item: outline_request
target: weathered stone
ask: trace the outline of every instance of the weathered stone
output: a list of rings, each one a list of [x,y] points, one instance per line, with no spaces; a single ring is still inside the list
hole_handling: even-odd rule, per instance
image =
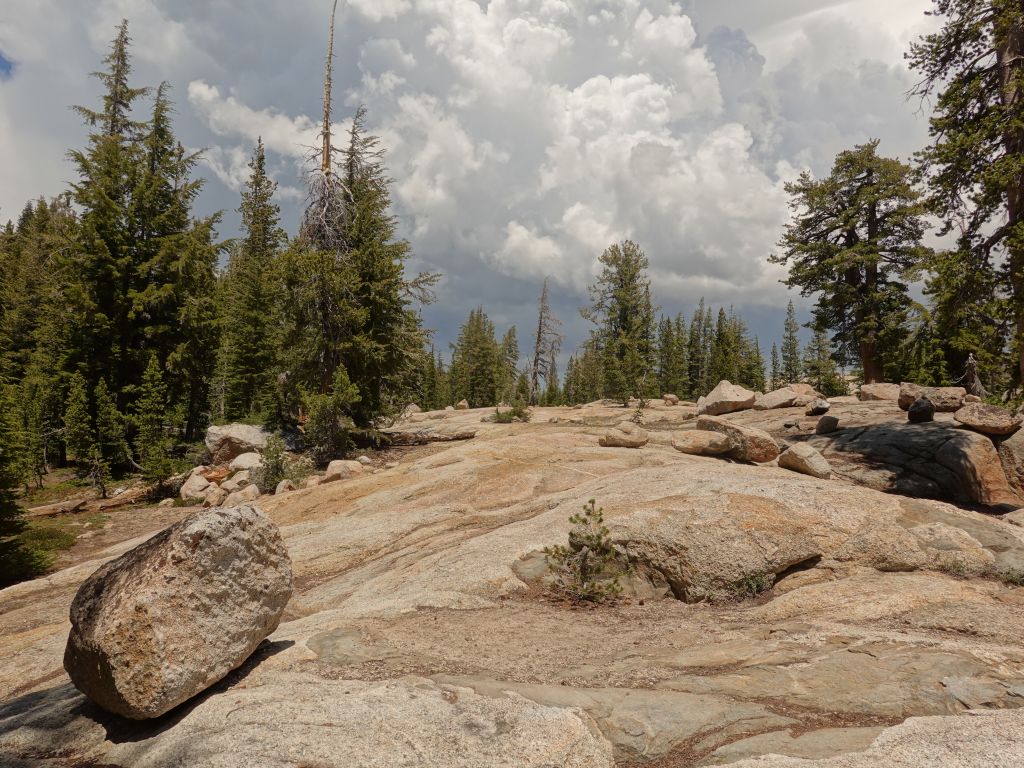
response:
[[[280,481],[276,486],[274,494],[277,495],[296,490],[294,483],[291,480],[286,478]]]
[[[410,403],[405,407],[404,412],[405,414],[410,415],[416,413],[420,413],[422,409],[418,405],[414,403]]]
[[[796,400],[801,396],[790,387],[783,387],[757,397],[753,405],[754,410],[767,410],[791,407],[795,404]]]
[[[455,406],[455,410],[469,410],[469,404],[467,400],[463,399],[458,402]]]
[[[740,386],[731,384],[728,380],[722,380],[702,401],[698,401],[698,414],[705,414],[711,416],[716,416],[752,408],[757,398],[757,394]]]
[[[861,401],[891,401],[898,402],[900,395],[900,385],[889,383],[862,384],[857,395]]]
[[[291,562],[277,527],[260,509],[246,506],[195,513],[104,566],[82,584],[71,607],[71,628],[63,663],[74,684],[99,706],[130,719],[156,718],[213,684],[244,662],[264,638],[276,629],[292,590]]]
[[[968,403],[954,413],[954,419],[959,423],[975,431],[992,436],[1008,436],[1018,431],[1022,423],[1022,418],[1007,409],[995,406],[978,403]]]
[[[978,396],[973,394],[969,394],[965,396],[964,401],[966,403],[981,403],[982,399]]]
[[[729,437],[721,432],[697,430],[689,430],[673,434],[672,445],[676,450],[686,454],[694,455],[717,456],[728,452],[734,447]]]
[[[329,464],[325,473],[322,479],[322,483],[330,483],[348,479],[363,474],[364,468],[360,462],[352,460],[334,460]]]
[[[234,473],[231,477],[220,484],[220,487],[229,493],[233,493],[252,484],[251,479],[251,474],[249,470],[245,470]]]
[[[1019,495],[1024,496],[1024,430],[1020,430],[1008,437],[997,441],[999,457],[1006,477],[1011,488]]]
[[[202,499],[206,491],[211,484],[205,477],[198,473],[192,473],[182,485],[180,491],[180,497],[185,500],[192,499]]]
[[[176,505],[176,500],[172,498],[167,498],[160,501],[157,506],[160,507],[172,507]]]
[[[670,406],[675,406],[679,404],[680,400],[678,396],[674,394],[668,393],[663,395],[663,400],[665,405]]]
[[[650,441],[647,431],[630,422],[623,422],[617,427],[608,430],[599,440],[599,444],[604,447],[641,448]]]
[[[205,440],[205,445],[210,452],[215,464],[227,463],[239,455],[249,452],[259,452],[266,448],[269,433],[255,426],[244,424],[230,424],[221,426],[212,426],[208,428]]]
[[[303,488],[309,489],[310,488],[314,488],[322,484],[323,480],[321,476],[316,475],[312,475],[303,480]]]
[[[797,443],[780,454],[779,459],[779,466],[786,469],[821,479],[828,479],[832,474],[831,468],[827,461],[814,447],[804,443]]]
[[[362,455],[356,458],[357,461],[364,466],[370,466],[373,462],[368,456]]]
[[[739,425],[715,416],[700,416],[695,427],[699,430],[715,431],[726,435],[730,440],[733,446],[727,455],[736,460],[758,463],[770,462],[779,456],[779,447],[769,434],[759,429]]]
[[[255,485],[246,485],[248,486],[234,492],[230,493],[221,504],[226,507],[232,507],[248,503],[259,498],[260,494],[259,488]]]
[[[931,400],[926,397],[922,396],[915,400],[907,411],[908,422],[914,424],[928,423],[934,421],[935,411],[935,407]]]
[[[805,383],[792,383],[787,386],[799,395],[809,397],[816,399],[824,397],[823,395],[815,390],[812,385]]]
[[[814,399],[808,406],[805,412],[805,415],[810,416],[821,416],[827,413],[831,409],[831,405],[827,400],[821,399]]]
[[[232,460],[229,465],[229,469],[234,472],[245,470],[251,470],[259,467],[262,463],[262,457],[260,453],[256,452],[248,452],[239,455]]]
[[[818,421],[815,428],[816,434],[822,435],[831,434],[837,431],[840,423],[838,417],[827,415],[821,417]]]
[[[900,386],[900,393],[898,402],[901,409],[908,410],[915,401],[922,397],[928,398],[933,404],[937,412],[954,412],[962,406],[967,394],[966,389],[959,387],[923,387],[916,384],[904,382]]]
[[[203,501],[203,506],[207,508],[222,506],[229,496],[229,492],[213,483],[205,494]]]

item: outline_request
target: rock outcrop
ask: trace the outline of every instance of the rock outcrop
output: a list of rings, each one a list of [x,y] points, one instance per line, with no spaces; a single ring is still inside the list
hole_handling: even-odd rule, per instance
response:
[[[784,387],[772,391],[757,397],[752,406],[755,410],[770,410],[780,408],[786,408],[795,406],[798,400],[806,399],[806,395],[801,395],[796,392],[790,387]]]
[[[861,401],[889,401],[898,402],[900,397],[900,385],[889,383],[862,384],[857,395]]]
[[[772,461],[779,456],[780,451],[777,442],[767,433],[758,429],[735,424],[725,419],[713,416],[702,416],[697,419],[696,428],[700,430],[719,432],[724,435],[730,440],[732,447],[726,455],[736,460],[757,463],[764,463]]]
[[[649,436],[647,431],[633,423],[628,421],[620,424],[616,427],[609,429],[599,440],[599,444],[604,447],[641,448],[649,442]]]
[[[270,435],[262,429],[252,425],[235,423],[221,426],[210,426],[205,437],[205,444],[215,464],[221,464],[229,462],[241,454],[252,452],[258,453],[265,449]]]
[[[291,563],[278,529],[269,518],[253,506],[197,512],[100,568],[82,584],[71,607],[71,628],[63,664],[76,686],[102,708],[131,719],[156,718],[202,691],[242,664],[265,638],[276,629],[292,590]]]
[[[757,398],[757,394],[740,386],[731,384],[729,381],[723,380],[698,404],[698,414],[703,415],[716,416],[752,408]]]
[[[1011,435],[1020,429],[1022,422],[1022,417],[1004,408],[978,403],[970,403],[955,411],[954,418],[957,422],[968,428],[986,435],[1001,437]]]

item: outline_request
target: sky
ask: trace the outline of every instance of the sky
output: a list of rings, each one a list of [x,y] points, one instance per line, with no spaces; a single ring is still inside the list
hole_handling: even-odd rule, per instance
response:
[[[876,137],[884,154],[906,159],[927,141],[927,107],[905,98],[915,79],[903,61],[909,42],[933,28],[929,0],[338,0],[334,112],[339,132],[360,103],[386,148],[395,214],[414,254],[408,269],[442,272],[436,303],[422,310],[439,348],[446,349],[471,308],[482,304],[500,332],[515,323],[525,354],[542,282],[547,276],[570,353],[590,326],[579,314],[603,249],[622,238],[636,240],[648,255],[654,300],[666,314],[691,313],[699,298],[740,311],[766,350],[781,336],[785,305],[792,297],[806,320],[810,303],[780,283],[785,268],[767,263],[790,213],[784,185],[804,170],[826,175],[837,152]],[[122,17],[131,23],[135,85],[172,84],[177,134],[188,147],[205,150],[199,171],[207,180],[196,214],[225,210],[221,238],[237,236],[239,194],[257,136],[263,136],[287,231],[295,233],[304,199],[302,170],[317,135],[330,0],[4,0],[0,20],[0,221],[16,217],[26,200],[62,192],[75,173],[65,154],[85,143],[86,130],[70,104],[97,105],[100,89],[93,77]]]

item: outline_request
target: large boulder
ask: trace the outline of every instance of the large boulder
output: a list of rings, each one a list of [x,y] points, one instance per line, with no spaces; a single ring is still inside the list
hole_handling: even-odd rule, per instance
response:
[[[899,494],[978,504],[1020,506],[1022,500],[1011,488],[991,438],[968,430],[957,429],[947,423],[933,422],[923,424],[891,423],[862,426],[848,426],[833,435],[817,435],[808,439],[827,459],[837,475],[869,487]]]
[[[779,466],[789,470],[821,479],[827,479],[831,477],[832,471],[828,461],[812,446],[805,443],[798,443],[785,450],[779,457]]]
[[[322,483],[329,483],[348,479],[363,474],[364,468],[360,462],[352,460],[333,460],[328,466],[325,474],[322,479]]]
[[[222,503],[225,507],[232,507],[254,501],[259,498],[260,494],[259,488],[255,485],[250,484],[229,494]]]
[[[900,397],[900,385],[889,383],[862,384],[857,395],[861,401],[889,401],[898,402]]]
[[[256,507],[243,507],[198,511],[100,568],[80,586],[70,609],[71,629],[64,657],[64,666],[77,688],[102,708],[131,719],[156,718],[211,686],[243,663],[263,640],[276,629],[292,592],[292,571],[289,556],[276,525]]]
[[[954,413],[954,420],[968,428],[986,435],[1001,437],[1011,435],[1020,429],[1022,422],[1022,417],[1004,408],[980,403],[968,403]]]
[[[924,397],[931,401],[935,408],[936,412],[954,412],[962,406],[967,394],[966,389],[959,387],[923,387],[916,384],[904,382],[900,386],[898,401],[899,407],[906,411],[920,398]]]
[[[229,464],[229,468],[232,472],[253,470],[262,465],[262,457],[260,453],[256,452],[246,452],[235,457]]]
[[[805,397],[799,394],[790,387],[787,386],[762,395],[756,398],[753,407],[756,410],[768,410],[780,408],[785,408],[794,406],[799,398]]]
[[[203,506],[208,508],[213,507],[218,507],[222,506],[229,496],[229,492],[220,487],[214,482],[207,490],[203,499]]]
[[[666,406],[675,406],[679,404],[680,400],[678,396],[670,393],[663,394],[663,401]]]
[[[672,444],[675,449],[685,454],[693,455],[716,456],[724,454],[733,449],[733,443],[727,435],[716,431],[691,430],[676,433],[672,439]]]
[[[1024,430],[1020,430],[1010,436],[998,441],[998,453],[1003,470],[1011,488],[1019,495],[1024,496]]]
[[[737,460],[758,463],[766,463],[772,461],[780,455],[779,447],[773,438],[767,433],[756,428],[738,425],[722,418],[711,416],[702,416],[697,419],[696,428],[702,430],[718,432],[728,437],[733,446],[726,455]]]
[[[603,447],[639,448],[647,444],[649,437],[648,432],[633,423],[626,421],[614,428],[609,429],[599,440],[599,444]]]
[[[753,407],[758,395],[754,392],[733,384],[724,379],[698,404],[698,414],[703,415],[715,416],[749,409]]]
[[[817,398],[808,405],[805,414],[807,416],[821,416],[827,413],[831,409],[831,405],[828,400]]]
[[[181,498],[186,500],[203,498],[207,490],[211,484],[203,475],[198,472],[193,471],[181,486],[180,493]]]
[[[251,425],[234,423],[226,425],[209,427],[205,439],[206,448],[210,451],[214,464],[226,463],[242,454],[250,452],[260,452],[265,449],[270,435],[258,427]]]

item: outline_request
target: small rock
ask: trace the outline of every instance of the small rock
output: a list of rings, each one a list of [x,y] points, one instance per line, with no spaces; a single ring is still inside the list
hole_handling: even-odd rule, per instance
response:
[[[821,399],[815,399],[808,407],[805,412],[805,416],[821,416],[827,413],[830,409],[831,405],[827,400]]]
[[[966,403],[981,403],[982,399],[978,396],[973,394],[969,394],[965,396],[964,401]]]
[[[599,440],[599,444],[603,447],[639,448],[647,444],[649,437],[647,431],[630,422],[624,422],[617,427],[610,429]]]
[[[210,482],[200,474],[196,473],[190,475],[182,485],[180,491],[180,497],[185,500],[192,499],[202,499],[206,490],[210,486]]]
[[[296,489],[294,484],[291,480],[286,478],[279,482],[275,489],[275,495],[279,495]]]
[[[422,409],[415,403],[411,403],[406,406],[404,410],[405,414],[420,413]]]
[[[364,466],[368,466],[372,465],[372,461],[368,456],[362,455],[356,458],[357,461]]]
[[[167,507],[172,507],[176,504],[176,500],[173,498],[166,498],[159,502],[158,507],[166,508]]]
[[[835,433],[839,426],[839,419],[834,416],[827,415],[821,417],[818,421],[815,430],[816,434],[822,435]]]
[[[874,383],[861,385],[858,396],[861,401],[889,401],[898,402],[900,395],[900,385],[889,383]]]
[[[213,483],[208,490],[203,500],[203,507],[210,508],[219,507],[223,505],[229,495],[227,491]]]
[[[733,448],[733,444],[727,435],[715,431],[690,430],[673,434],[672,445],[676,450],[685,454],[694,455],[715,456],[727,453]]]
[[[310,488],[314,488],[322,484],[322,477],[315,475],[311,475],[304,480],[303,484],[303,488],[309,489]]]
[[[445,407],[445,411],[448,412],[453,411],[456,409],[452,406],[450,405]]]
[[[908,421],[915,424],[931,422],[934,420],[935,408],[932,402],[926,397],[920,397],[909,407],[908,414]]]
[[[244,504],[255,500],[260,496],[260,492],[257,486],[253,485],[249,485],[241,489],[229,494],[221,505],[227,507],[232,507]]]
[[[354,477],[363,473],[363,466],[359,461],[340,460],[336,460],[329,463],[321,483],[329,483],[347,479]]]
[[[663,400],[665,405],[670,406],[675,406],[679,404],[680,400],[678,396],[674,394],[669,393],[663,395]]]
[[[740,386],[731,384],[728,380],[722,380],[702,401],[698,401],[698,414],[716,416],[752,408],[757,398],[757,394]]]
[[[251,473],[247,470],[237,472],[228,479],[221,483],[220,487],[228,493],[233,493],[251,484]]]
[[[229,470],[234,471],[251,470],[259,467],[262,463],[262,456],[257,452],[248,452],[239,455],[232,460],[229,465]]]
[[[389,462],[385,464],[385,469],[394,469],[398,467],[399,466],[399,462]]]
[[[561,419],[557,416],[554,416],[549,419],[549,423],[556,424],[560,423]]]
[[[805,443],[797,443],[779,455],[779,466],[786,469],[820,479],[829,479],[833,472],[827,460],[813,447]]]
[[[458,402],[455,407],[455,410],[469,410],[469,404],[467,400],[463,399]]]
[[[968,428],[987,435],[996,436],[1005,436],[1013,434],[1021,427],[1022,421],[1021,417],[1004,408],[980,403],[969,403],[955,412],[954,420]]]
[[[292,591],[292,570],[288,553],[276,525],[256,507],[198,511],[100,568],[80,586],[69,612],[72,626],[64,656],[64,666],[76,687],[103,709],[134,720],[158,717],[214,684],[242,664],[277,627]]]
[[[731,440],[733,447],[727,455],[731,458],[741,461],[747,461],[757,463],[767,463],[778,457],[780,452],[777,444],[769,434],[759,429],[738,425],[722,418],[711,416],[700,416],[695,427],[699,430],[717,431],[725,435]]]

